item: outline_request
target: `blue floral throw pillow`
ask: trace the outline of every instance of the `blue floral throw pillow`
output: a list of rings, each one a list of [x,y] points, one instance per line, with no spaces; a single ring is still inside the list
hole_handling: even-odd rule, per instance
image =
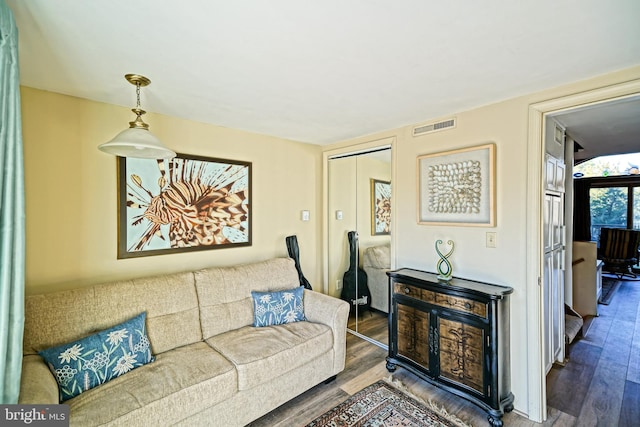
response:
[[[254,321],[253,326],[258,327],[276,325],[306,320],[304,313],[303,299],[304,287],[301,286],[295,289],[272,292],[251,292],[254,306]]]
[[[123,323],[74,342],[50,348],[39,352],[47,363],[58,383],[61,402],[72,398],[87,390],[109,381],[131,370],[155,360],[151,352],[150,343],[146,333],[145,323],[146,313],[143,313]]]

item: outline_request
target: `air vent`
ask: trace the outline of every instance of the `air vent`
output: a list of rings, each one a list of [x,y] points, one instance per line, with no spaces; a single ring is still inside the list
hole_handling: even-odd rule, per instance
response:
[[[414,128],[413,129],[413,137],[424,135],[425,134],[456,127],[456,120],[457,119],[453,118],[445,120],[428,124],[420,125]]]

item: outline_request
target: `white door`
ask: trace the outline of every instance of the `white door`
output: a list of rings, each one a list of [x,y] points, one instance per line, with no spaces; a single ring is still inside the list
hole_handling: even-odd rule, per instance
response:
[[[542,289],[543,316],[544,320],[543,330],[544,350],[544,364],[547,374],[555,360],[563,363],[564,355],[563,347],[564,331],[564,229],[563,196],[556,194],[545,194],[544,201],[544,257],[544,271]]]

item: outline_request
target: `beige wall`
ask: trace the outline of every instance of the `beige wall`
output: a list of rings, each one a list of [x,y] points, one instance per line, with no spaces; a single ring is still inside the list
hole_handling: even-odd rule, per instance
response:
[[[528,157],[528,127],[529,105],[547,100],[640,78],[640,66],[585,81],[446,116],[458,118],[456,128],[414,138],[411,133],[413,126],[399,128],[325,147],[325,151],[343,149],[373,140],[396,137],[395,151],[393,193],[395,210],[393,214],[394,222],[395,265],[399,268],[404,267],[435,271],[438,258],[433,243],[438,239],[452,239],[457,247],[451,258],[454,276],[512,286],[515,290],[511,297],[511,376],[516,410],[527,415],[529,408],[527,371],[529,367],[528,343],[537,338],[527,336],[527,312],[529,308],[527,298],[527,207],[532,198],[541,197],[536,194],[527,194],[528,167],[540,169],[542,165],[530,164]],[[418,225],[416,219],[417,200],[416,159],[419,155],[478,145],[488,142],[496,143],[497,213],[497,225],[493,227],[436,226]],[[485,248],[486,231],[497,232],[497,248]]]
[[[320,248],[321,211],[321,149],[316,146],[154,114],[144,116],[152,130],[165,144],[182,153],[252,162],[252,188],[253,246],[119,260],[117,258],[117,229],[116,158],[99,151],[96,146],[110,139],[135,117],[128,108],[105,104],[24,87],[22,87],[22,103],[26,198],[26,293],[37,293],[92,284],[115,279],[135,277],[214,266],[250,262],[277,256],[287,256],[285,237],[294,234],[298,236],[303,271],[310,282],[320,288],[322,275]],[[310,222],[301,221],[301,210],[311,210]]]

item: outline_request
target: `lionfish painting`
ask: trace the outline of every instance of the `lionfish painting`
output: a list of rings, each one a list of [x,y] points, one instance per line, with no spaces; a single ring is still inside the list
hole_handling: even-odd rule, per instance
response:
[[[250,200],[251,163],[179,155],[171,160],[158,160],[127,158],[119,158],[120,195],[120,237],[118,258],[122,258],[235,246],[246,246],[251,244],[250,214]]]

